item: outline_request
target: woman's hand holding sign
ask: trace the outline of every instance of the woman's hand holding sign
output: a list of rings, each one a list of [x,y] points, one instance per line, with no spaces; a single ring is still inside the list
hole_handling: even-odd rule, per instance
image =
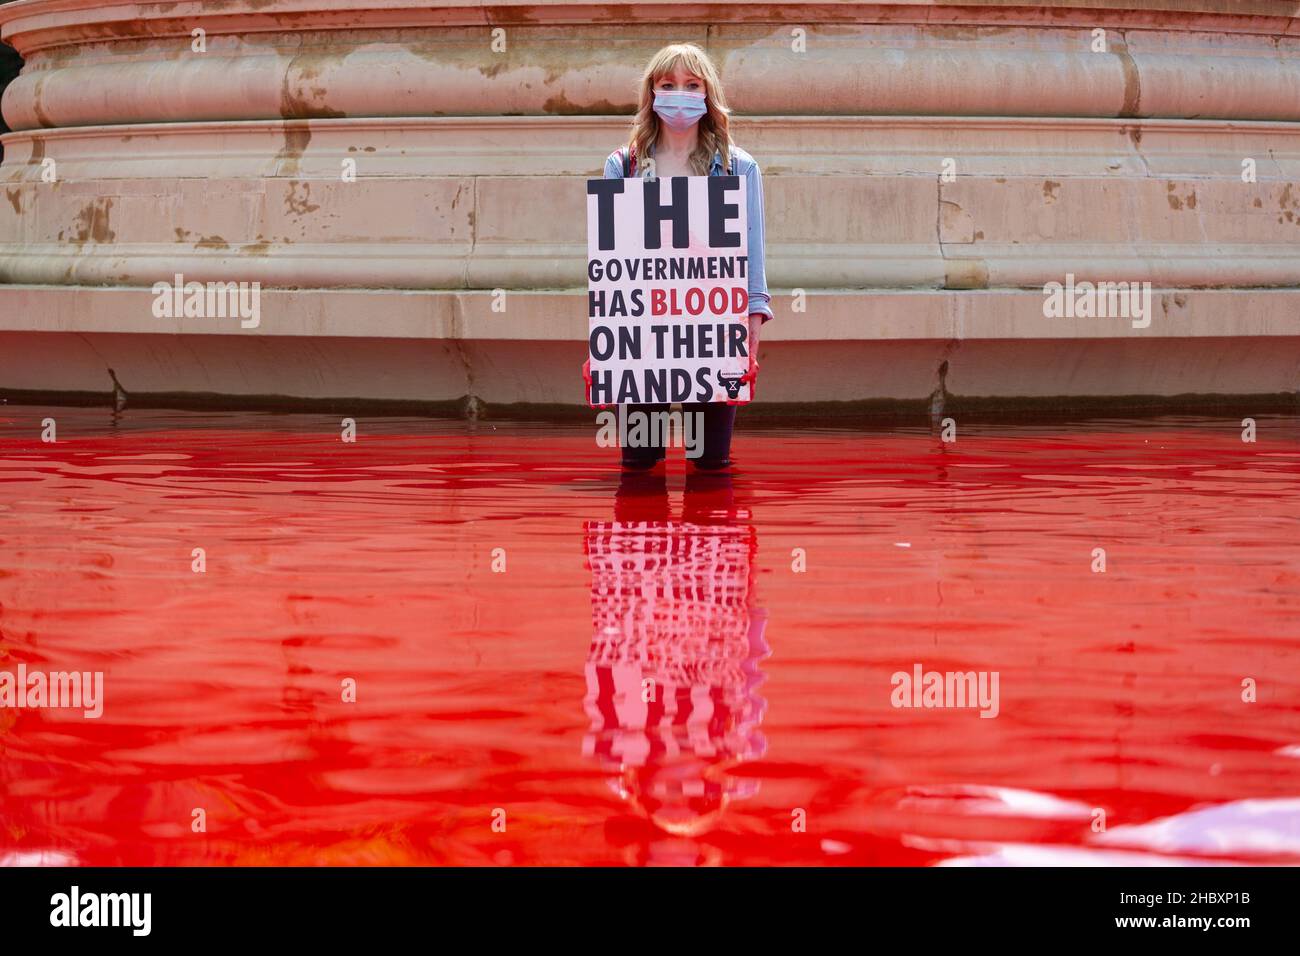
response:
[[[755,389],[757,373],[760,367],[757,359],[763,321],[766,317],[764,313],[749,313],[748,337],[749,369],[740,381],[750,383],[752,397]]]

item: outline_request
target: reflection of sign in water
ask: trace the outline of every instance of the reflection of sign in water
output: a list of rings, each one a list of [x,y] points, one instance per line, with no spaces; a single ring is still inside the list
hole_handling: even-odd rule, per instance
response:
[[[757,789],[756,781],[730,778],[727,769],[763,754],[766,745],[759,728],[765,706],[757,691],[763,679],[757,662],[769,652],[763,638],[765,614],[752,606],[752,570],[757,538],[751,526],[693,524],[688,522],[589,522],[586,526],[586,551],[592,575],[593,638],[586,666],[587,694],[585,705],[592,722],[583,750],[616,776],[619,792],[668,832],[690,835],[708,829],[732,798],[748,796]]]
[[[667,179],[601,179],[588,181],[588,241],[590,405],[750,400],[750,385],[738,383],[748,370],[748,272],[746,179],[735,176],[692,176]]]

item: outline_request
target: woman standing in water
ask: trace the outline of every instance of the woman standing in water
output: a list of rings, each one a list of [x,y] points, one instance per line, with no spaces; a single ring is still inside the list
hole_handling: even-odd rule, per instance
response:
[[[729,112],[719,75],[708,55],[694,43],[668,45],[653,56],[643,75],[638,108],[627,145],[610,154],[605,163],[604,178],[653,175],[659,177],[731,174],[747,178],[749,339],[750,370],[746,379],[752,382],[758,370],[757,357],[762,324],[772,317],[765,273],[762,173],[753,157],[730,141]],[[703,415],[703,448],[699,457],[690,459],[699,470],[718,471],[732,466],[730,447],[737,406],[723,402],[683,403],[682,412]],[[651,469],[667,454],[664,445],[622,449],[622,464],[625,469]],[[667,411],[667,405],[627,405],[619,410],[621,417],[634,412]]]

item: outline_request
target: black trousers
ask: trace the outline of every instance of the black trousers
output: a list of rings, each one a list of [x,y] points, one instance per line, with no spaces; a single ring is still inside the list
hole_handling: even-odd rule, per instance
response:
[[[729,465],[732,434],[738,406],[719,402],[702,403],[681,403],[682,414],[703,414],[703,437],[701,454],[695,459],[687,458],[698,468],[709,470]],[[621,460],[625,466],[635,468],[650,468],[666,457],[666,447],[661,443],[640,447],[623,447]],[[621,418],[633,412],[649,413],[671,411],[671,404],[630,404],[618,407]]]

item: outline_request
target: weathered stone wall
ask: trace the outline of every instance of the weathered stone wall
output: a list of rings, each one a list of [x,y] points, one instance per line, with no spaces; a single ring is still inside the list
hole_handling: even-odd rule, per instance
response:
[[[1017,396],[1294,392],[1300,367],[1300,176],[1300,24],[1294,4],[1259,0],[1015,4],[857,4],[529,3],[474,7],[440,3],[297,0],[109,4],[72,0],[24,0],[0,9],[0,33],[27,61],[2,98],[9,133],[0,186],[0,389],[104,389],[107,359],[141,391],[393,398],[578,403],[585,334],[583,185],[623,136],[642,65],[663,43],[690,38],[715,55],[735,114],[734,137],[763,165],[768,225],[767,272],[778,320],[766,328],[761,399],[780,402],[925,397],[948,361],[947,389],[961,395]],[[148,287],[179,272],[195,281],[260,281],[269,293],[258,330],[152,317]],[[1070,273],[1079,280],[1152,282],[1157,305],[1150,328],[1134,329],[1126,319],[1045,319],[1041,287]],[[343,339],[352,360],[325,374],[303,349],[311,339]],[[58,331],[78,331],[96,348],[51,366]],[[491,311],[492,289],[506,289],[506,312]],[[250,368],[248,354],[269,356],[266,374]],[[206,53],[190,48],[194,29],[206,31]],[[56,161],[57,182],[42,181],[46,158]],[[340,177],[347,159],[356,161],[356,182]]]

